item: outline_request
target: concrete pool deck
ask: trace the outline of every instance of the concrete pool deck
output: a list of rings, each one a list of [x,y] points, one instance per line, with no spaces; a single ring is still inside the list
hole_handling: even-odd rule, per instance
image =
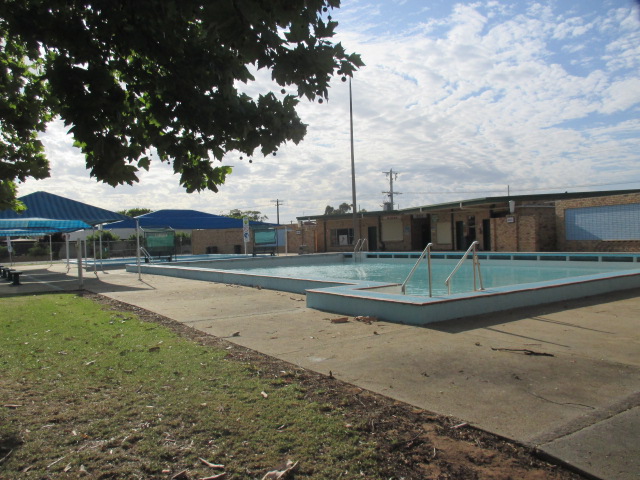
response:
[[[161,276],[131,274],[119,269],[97,274],[85,273],[84,289],[167,316],[208,333],[314,371],[333,375],[338,379],[433,412],[453,416],[480,428],[538,448],[541,452],[597,478],[617,480],[640,479],[640,289],[445,322],[418,327],[383,322],[363,323],[350,317],[348,323],[331,323],[338,316],[305,307],[304,295]],[[13,286],[0,281],[0,296],[77,289],[76,271],[56,266],[20,266],[22,286]]]

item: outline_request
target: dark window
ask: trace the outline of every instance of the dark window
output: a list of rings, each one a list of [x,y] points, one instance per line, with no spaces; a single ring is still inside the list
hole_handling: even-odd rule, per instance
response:
[[[339,246],[354,245],[354,232],[352,228],[346,228],[342,229],[331,229],[331,246]]]

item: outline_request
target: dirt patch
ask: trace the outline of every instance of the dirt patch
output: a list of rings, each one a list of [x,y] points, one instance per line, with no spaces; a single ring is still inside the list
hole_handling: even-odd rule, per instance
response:
[[[388,398],[321,374],[316,373],[210,335],[158,314],[96,294],[85,293],[84,296],[115,310],[133,312],[142,320],[161,324],[181,336],[201,344],[225,349],[229,360],[252,364],[254,370],[265,378],[277,378],[300,385],[307,399],[342,411],[349,426],[376,444],[381,462],[380,469],[384,478],[395,479],[505,479],[540,480],[544,479],[575,480],[585,478],[559,466],[550,464],[540,459],[532,449],[474,428],[455,418],[435,414]]]

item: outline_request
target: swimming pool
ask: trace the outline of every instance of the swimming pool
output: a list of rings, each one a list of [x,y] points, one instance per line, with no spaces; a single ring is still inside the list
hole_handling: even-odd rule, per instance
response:
[[[341,261],[318,265],[262,266],[232,269],[237,272],[275,277],[304,278],[323,280],[329,279],[368,282],[403,283],[416,260],[388,259],[379,259],[375,261],[369,259],[364,261]],[[491,288],[553,280],[618,271],[628,267],[620,264],[586,262],[580,265],[556,262],[552,264],[536,262],[526,264],[490,261],[480,267],[485,288]],[[454,259],[432,260],[432,291],[435,296],[449,294],[445,281],[458,262]],[[453,278],[451,293],[460,293],[474,291],[472,262],[467,261]],[[407,286],[407,295],[428,295],[428,272],[426,262],[421,262]]]
[[[141,265],[140,270],[144,273],[260,287],[306,294],[308,307],[348,315],[372,315],[384,320],[418,325],[467,316],[640,287],[640,254],[602,254],[488,253],[479,255],[485,287],[484,291],[471,291],[471,261],[466,263],[453,280],[453,293],[448,295],[442,284],[462,255],[456,251],[432,254],[434,297],[426,296],[426,267],[414,275],[407,295],[401,295],[400,284],[419,257],[419,253],[385,252],[381,253],[367,253],[355,258],[350,254],[322,254],[261,258],[245,258],[167,263],[160,265]],[[137,271],[136,265],[128,265],[127,271]]]

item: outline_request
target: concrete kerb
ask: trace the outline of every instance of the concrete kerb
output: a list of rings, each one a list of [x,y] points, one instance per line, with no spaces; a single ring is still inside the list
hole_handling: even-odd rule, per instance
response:
[[[428,410],[460,418],[473,426],[537,448],[539,454],[591,478],[626,480],[639,478],[633,472],[640,457],[640,433],[617,428],[619,419],[632,419],[630,411],[637,412],[640,383],[640,358],[636,355],[639,341],[640,291],[608,294],[595,300],[576,300],[561,304],[439,324],[423,328],[378,322],[372,326],[351,321],[346,324],[332,324],[329,319],[336,316],[304,307],[303,295],[147,275],[141,283],[135,274],[112,270],[108,273],[85,276],[85,289],[170,317],[214,336],[227,337],[234,331],[241,331],[240,336],[227,339],[238,344],[327,375],[329,370],[341,380]],[[0,295],[76,289],[78,283],[60,266],[37,270],[23,266],[23,286],[0,290]],[[527,356],[507,351],[528,349],[549,353],[554,357]],[[608,434],[612,431],[626,435],[625,439],[612,439]],[[625,453],[612,452],[615,445],[625,445]],[[585,462],[584,444],[589,446],[589,459]]]

